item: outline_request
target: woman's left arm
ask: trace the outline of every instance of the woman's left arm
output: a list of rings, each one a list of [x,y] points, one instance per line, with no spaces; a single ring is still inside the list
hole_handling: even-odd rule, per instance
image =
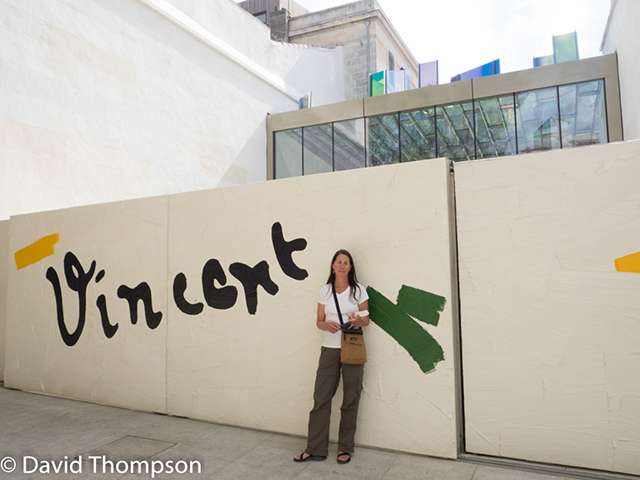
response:
[[[370,319],[368,315],[364,317],[359,317],[353,314],[349,318],[349,320],[354,326],[359,327],[364,327],[370,324]],[[358,305],[360,311],[368,310],[368,299]]]

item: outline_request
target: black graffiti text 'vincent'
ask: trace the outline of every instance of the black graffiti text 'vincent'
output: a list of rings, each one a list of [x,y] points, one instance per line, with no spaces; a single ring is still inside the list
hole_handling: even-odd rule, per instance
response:
[[[78,293],[78,307],[79,311],[78,320],[75,330],[71,334],[67,328],[64,316],[63,301],[60,283],[57,272],[53,267],[49,267],[46,273],[46,277],[52,285],[56,301],[57,317],[57,322],[62,339],[67,346],[74,346],[78,341],[84,329],[86,318],[86,307],[87,287],[92,279],[96,268],[96,262],[92,261],[89,271],[85,272],[79,260],[73,252],[67,252],[64,258],[64,269],[66,282],[70,289]],[[157,328],[162,318],[162,312],[153,312],[150,287],[145,281],[133,289],[122,284],[118,289],[118,297],[126,299],[129,303],[131,320],[132,324],[137,324],[137,305],[139,300],[143,301],[147,326],[151,329]],[[112,338],[118,330],[118,324],[112,325],[109,319],[106,304],[106,298],[103,294],[96,299],[96,305],[100,313],[103,332],[107,338]],[[100,282],[105,275],[105,271],[101,270],[95,278],[96,283]]]
[[[295,239],[289,242],[285,242],[281,224],[277,221],[272,227],[272,241],[278,262],[284,273],[290,277],[297,280],[304,280],[308,275],[307,271],[298,267],[293,261],[292,256],[292,252],[303,250],[307,247],[307,241],[302,238]]]
[[[279,291],[278,285],[270,278],[269,265],[264,259],[253,267],[239,262],[232,263],[229,267],[229,271],[236,279],[240,281],[244,289],[246,306],[250,315],[256,314],[258,302],[258,292],[257,287],[261,286],[266,292],[273,296]],[[227,278],[221,265],[217,259],[210,259],[204,265],[201,276],[203,295],[208,306],[215,309],[228,309],[234,306],[237,300],[238,290],[234,285],[226,285]],[[281,224],[277,222],[272,225],[272,242],[278,263],[286,275],[297,280],[304,280],[308,275],[307,271],[298,267],[292,259],[292,252],[306,249],[307,241],[302,238],[295,239],[289,242],[285,241]],[[181,312],[190,315],[197,315],[203,312],[204,306],[201,302],[191,303],[185,299],[185,292],[187,288],[187,279],[185,274],[181,272],[174,277],[173,288],[173,296],[176,305]],[[221,287],[215,286],[216,281]]]
[[[77,325],[73,333],[69,332],[65,324],[61,290],[59,278],[57,272],[53,267],[49,267],[46,273],[46,277],[52,284],[56,301],[58,326],[63,340],[67,346],[71,346],[75,345],[79,339],[84,328],[86,316],[86,293],[87,287],[93,276],[97,263],[93,261],[88,272],[85,273],[84,270],[76,256],[69,251],[64,258],[64,269],[67,285],[78,294],[79,315]]]
[[[69,333],[65,320],[61,287],[57,271],[53,267],[49,267],[46,273],[46,277],[52,285],[56,302],[58,327],[63,341],[67,346],[74,346],[82,334],[86,322],[87,290],[96,270],[96,260],[92,261],[89,270],[85,271],[79,260],[73,252],[67,252],[64,258],[64,270],[67,286],[78,294],[78,321],[74,331]],[[269,264],[263,260],[252,267],[239,262],[232,263],[229,267],[229,272],[241,283],[244,290],[246,306],[250,315],[256,315],[258,303],[258,286],[262,287],[267,293],[273,296],[278,293],[280,287],[271,279]],[[220,310],[229,309],[237,303],[238,289],[232,285],[227,285],[227,277],[218,259],[209,259],[202,268],[201,283],[204,300],[209,307]],[[272,243],[279,266],[288,277],[301,281],[308,277],[308,272],[295,264],[292,257],[293,252],[304,250],[308,242],[303,238],[298,238],[291,241],[285,241],[281,224],[277,222],[272,225],[271,234]],[[151,288],[147,282],[142,282],[133,288],[121,284],[117,290],[117,296],[128,301],[130,320],[133,325],[138,324],[138,304],[142,301],[147,328],[155,329],[159,326],[163,317],[162,312],[155,312],[153,308]],[[197,315],[203,312],[205,305],[201,302],[190,302],[186,300],[187,276],[181,272],[174,277],[173,286],[173,297],[178,310],[189,315]],[[107,307],[107,300],[104,294],[97,296],[96,305],[100,314],[102,328],[106,338],[111,338],[118,332],[119,324],[110,322]],[[105,276],[105,270],[100,270],[94,278],[97,285]]]

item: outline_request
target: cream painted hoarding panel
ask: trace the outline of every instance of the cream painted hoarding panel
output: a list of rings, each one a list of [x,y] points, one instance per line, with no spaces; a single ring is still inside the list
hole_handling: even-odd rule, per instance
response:
[[[5,385],[13,388],[140,410],[164,412],[166,393],[166,196],[146,199],[85,207],[12,217],[10,247]],[[138,321],[132,321],[129,304],[134,304]],[[143,303],[151,307],[146,313]]]
[[[171,196],[169,200],[169,290],[180,300],[169,301],[168,361],[168,413],[258,429],[306,435],[315,375],[323,334],[315,326],[318,289],[328,280],[330,259],[339,247],[352,251],[360,282],[373,288],[393,303],[403,285],[442,297],[445,302],[437,327],[406,318],[423,332],[427,332],[442,349],[445,356],[428,375],[398,342],[374,323],[366,329],[368,356],[356,438],[358,444],[453,458],[457,455],[450,269],[448,199],[449,167],[445,159],[279,180],[272,182]],[[248,303],[241,269],[261,272],[263,280]],[[336,438],[341,393],[334,402],[332,437]],[[373,297],[369,304],[373,320],[376,306]],[[283,242],[293,242],[280,255]]]
[[[0,221],[0,381],[4,381],[5,346],[5,338],[7,298],[8,267],[9,265],[9,220],[4,221]]]
[[[455,168],[458,228],[466,440],[467,452],[636,474],[640,474],[640,385],[636,379],[640,368],[640,245],[640,141],[457,164]]]

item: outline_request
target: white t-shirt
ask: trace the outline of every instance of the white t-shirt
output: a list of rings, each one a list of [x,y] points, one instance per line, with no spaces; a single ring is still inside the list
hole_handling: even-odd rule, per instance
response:
[[[360,311],[358,305],[369,299],[365,288],[362,284],[358,283],[359,288],[355,292],[355,302],[351,292],[351,286],[343,292],[337,295],[342,316],[343,323],[346,323],[350,314]],[[335,322],[340,324],[334,299],[331,284],[325,284],[319,291],[317,299],[318,303],[325,305],[325,322]],[[340,331],[333,333],[326,331],[324,333],[324,340],[322,346],[329,348],[341,348],[341,342]]]

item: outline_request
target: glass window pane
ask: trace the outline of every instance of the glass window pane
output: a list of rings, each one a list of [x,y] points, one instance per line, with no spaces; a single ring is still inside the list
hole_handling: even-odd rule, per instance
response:
[[[470,160],[475,158],[474,138],[473,127],[473,106],[472,102],[444,106],[436,108],[436,117],[438,150],[437,157],[446,157],[452,160]]]
[[[557,88],[553,87],[516,94],[516,121],[519,153],[556,149],[560,148],[560,126],[558,110]]]
[[[404,162],[432,158],[436,158],[436,139],[435,116],[435,108],[426,109],[400,113],[400,119],[401,161]]]
[[[559,87],[560,103],[560,110],[562,122],[562,147],[567,148],[608,142],[607,134],[606,117],[604,105],[604,81],[595,81]]]
[[[367,165],[374,166],[399,163],[399,140],[398,115],[396,114],[368,118],[368,133],[367,137],[368,145],[367,151],[368,161]]]
[[[480,100],[475,102],[475,113],[477,158],[495,157],[516,154],[516,145],[514,95],[507,95],[505,96]]]
[[[302,175],[302,128],[275,132],[274,139],[275,163],[274,176],[276,179],[300,176]]]
[[[329,172],[333,171],[333,163],[332,154],[333,148],[332,129],[330,124],[321,125],[303,128],[304,147],[303,158],[304,165],[303,169],[304,175]]]
[[[333,123],[334,131],[334,154],[335,170],[338,171],[365,167],[365,122],[363,118]]]

